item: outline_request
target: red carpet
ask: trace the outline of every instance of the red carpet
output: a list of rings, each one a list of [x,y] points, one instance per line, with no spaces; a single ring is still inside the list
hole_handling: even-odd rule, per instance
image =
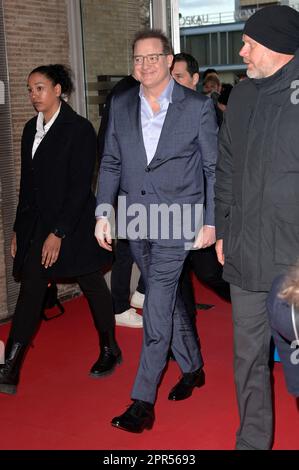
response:
[[[118,327],[117,336],[123,352],[124,362],[111,377],[96,380],[88,377],[88,371],[98,354],[97,339],[85,300],[81,298],[65,303],[66,312],[62,317],[43,323],[25,363],[17,396],[0,395],[1,430],[0,449],[151,449],[233,449],[235,433],[238,421],[232,371],[232,331],[230,307],[205,288],[196,285],[199,302],[215,303],[215,308],[198,312],[198,325],[205,360],[206,384],[202,389],[196,389],[190,399],[180,402],[168,402],[167,394],[180,375],[176,363],[170,363],[160,387],[156,407],[156,421],[153,429],[137,436],[111,427],[110,422],[112,417],[121,413],[130,402],[129,396],[137,366],[143,330]],[[294,400],[286,391],[280,364],[275,364],[275,408],[276,418],[275,449],[298,449],[299,414]],[[0,340],[6,340],[8,325],[0,326]]]

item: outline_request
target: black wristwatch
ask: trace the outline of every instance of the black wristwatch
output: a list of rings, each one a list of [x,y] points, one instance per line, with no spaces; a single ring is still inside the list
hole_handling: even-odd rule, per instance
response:
[[[66,237],[65,233],[63,233],[60,229],[56,228],[51,232],[57,237],[63,239]]]

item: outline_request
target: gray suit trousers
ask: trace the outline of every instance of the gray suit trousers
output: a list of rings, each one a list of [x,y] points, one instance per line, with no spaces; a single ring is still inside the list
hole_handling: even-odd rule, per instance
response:
[[[178,283],[185,259],[188,253],[183,247],[161,246],[158,241],[141,240],[143,241],[129,241],[133,257],[140,269],[146,286],[145,303],[143,309],[143,320],[144,330],[143,345],[140,362],[132,393],[132,398],[154,403],[156,398],[157,388],[164,368],[166,364],[168,353],[170,346],[183,373],[192,372],[203,366],[203,361],[195,335],[183,302],[177,288]]]

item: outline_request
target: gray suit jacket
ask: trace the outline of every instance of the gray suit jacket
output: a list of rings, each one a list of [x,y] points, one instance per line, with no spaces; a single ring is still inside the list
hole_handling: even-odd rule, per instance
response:
[[[173,92],[154,158],[148,166],[141,125],[139,90],[138,86],[112,98],[104,151],[99,175],[97,197],[97,218],[108,213],[100,206],[104,203],[114,205],[118,194],[126,196],[126,206],[133,204],[142,204],[148,209],[151,204],[178,204],[182,209],[187,203],[193,207],[197,204],[205,204],[204,224],[214,225],[214,195],[215,167],[217,156],[217,124],[212,100],[174,82]],[[143,235],[149,237],[149,226]],[[126,224],[131,220],[127,216]],[[178,243],[182,243],[183,235]]]

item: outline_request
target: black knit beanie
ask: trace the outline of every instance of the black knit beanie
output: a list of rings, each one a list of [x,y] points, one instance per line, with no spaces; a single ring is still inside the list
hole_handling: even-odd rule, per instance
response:
[[[293,55],[299,47],[299,12],[288,6],[272,6],[264,7],[259,10],[248,19],[245,25],[243,33],[247,35],[254,40],[271,50],[280,53]]]

